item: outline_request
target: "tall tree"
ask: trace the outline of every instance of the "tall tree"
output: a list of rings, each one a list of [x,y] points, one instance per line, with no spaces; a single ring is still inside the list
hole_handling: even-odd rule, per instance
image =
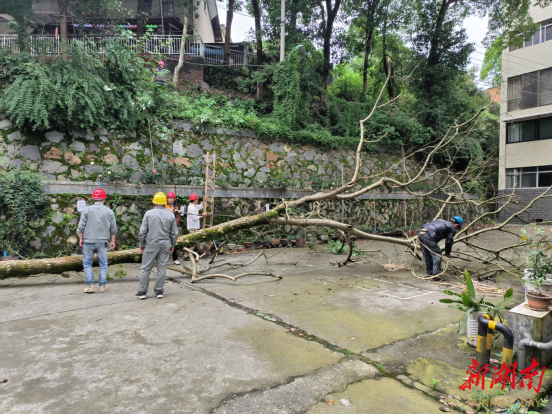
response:
[[[224,47],[224,60],[225,64],[230,65],[230,55],[231,29],[235,4],[235,0],[229,0],[226,18],[225,46]]]
[[[137,23],[137,40],[139,45],[140,45],[142,36],[143,36],[144,32],[144,14],[145,4],[144,0],[138,0],[137,5],[136,19]],[[138,52],[140,56],[143,56],[143,49],[141,46]]]
[[[57,0],[58,4],[58,9],[60,16],[60,34],[62,51],[63,55],[62,55],[64,60],[68,60],[68,34],[67,25],[68,5],[66,0]]]
[[[324,91],[327,91],[330,66],[331,50],[332,34],[335,21],[341,4],[341,0],[335,0],[335,2],[332,6],[332,0],[325,0],[325,11],[321,1],[320,0],[319,5],[322,17],[323,29],[323,54],[324,62],[322,87]],[[325,93],[323,93],[321,101],[323,105],[325,101]]]
[[[181,40],[181,44],[179,56],[179,60],[174,72],[173,79],[173,85],[176,89],[178,86],[179,74],[184,62],[185,48],[186,39],[187,35],[189,21],[189,17],[193,13],[191,5],[191,0],[185,0],[184,4],[183,21],[183,30]]]
[[[261,24],[261,14],[258,0],[251,0],[251,5],[253,9],[255,24],[256,51],[257,58],[258,72],[262,71],[263,57],[262,37]],[[257,100],[262,101],[263,97],[263,82],[258,81],[257,84]]]

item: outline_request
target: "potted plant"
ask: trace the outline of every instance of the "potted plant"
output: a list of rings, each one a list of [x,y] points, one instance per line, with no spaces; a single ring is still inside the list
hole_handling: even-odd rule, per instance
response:
[[[456,307],[465,313],[460,320],[460,333],[467,329],[467,334],[468,344],[475,347],[477,338],[478,325],[477,318],[487,312],[493,319],[498,316],[501,323],[503,319],[500,311],[504,309],[503,304],[513,298],[513,289],[511,288],[505,291],[501,302],[496,305],[484,300],[484,296],[477,300],[474,286],[468,271],[465,269],[466,289],[460,294],[446,290],[442,293],[455,297],[455,299],[440,299],[440,303],[457,304],[450,307]]]
[[[523,280],[525,285],[526,299],[529,301],[528,306],[539,309],[547,309],[552,299],[551,292],[552,294],[552,258],[546,254],[552,249],[551,241],[547,236],[543,235],[544,229],[534,226],[534,236],[528,236],[526,229],[521,229],[521,234],[520,241],[527,241],[530,247],[529,254],[526,259],[527,264],[524,270],[524,275]]]

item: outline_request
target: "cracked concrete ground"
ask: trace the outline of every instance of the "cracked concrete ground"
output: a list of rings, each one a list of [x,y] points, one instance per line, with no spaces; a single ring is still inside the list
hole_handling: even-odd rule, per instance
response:
[[[133,297],[137,289],[139,264],[124,265],[128,276],[110,282],[108,293],[84,295],[83,275],[71,272],[69,279],[56,275],[0,281],[0,413],[241,413],[418,413],[439,412],[441,396],[461,411],[473,410],[453,396],[468,398],[474,393],[459,390],[475,352],[456,331],[460,312],[440,303],[443,287],[419,281],[408,271],[388,272],[380,265],[389,259],[375,255],[364,261],[340,268],[329,265],[337,257],[321,250],[288,249],[266,251],[269,260],[260,259],[248,268],[283,273],[283,280],[266,277],[245,277],[234,283],[221,279],[208,279],[193,285],[180,274],[169,270],[164,299],[139,301]],[[516,305],[524,299],[520,281],[503,279],[500,286],[511,285],[516,289]],[[382,251],[394,262],[402,261],[402,253],[386,245]],[[224,256],[231,261],[247,261],[255,252]],[[522,399],[536,397],[517,389],[508,394]],[[408,262],[416,273],[422,273],[421,265]],[[546,375],[543,391],[552,383],[552,376]],[[431,379],[442,379],[433,391]],[[241,270],[229,269],[228,274],[238,274]],[[365,243],[367,249],[375,244]]]

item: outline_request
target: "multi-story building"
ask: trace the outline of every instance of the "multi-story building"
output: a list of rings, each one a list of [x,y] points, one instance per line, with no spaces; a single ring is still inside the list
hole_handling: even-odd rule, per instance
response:
[[[539,30],[519,48],[512,47],[504,51],[502,57],[502,79],[499,180],[499,195],[511,194],[515,188],[515,197],[499,216],[503,219],[520,210],[552,185],[552,6],[545,7],[533,6],[530,12],[535,23],[539,24]],[[538,222],[552,220],[552,198],[538,200],[529,210],[518,217],[517,222]]]

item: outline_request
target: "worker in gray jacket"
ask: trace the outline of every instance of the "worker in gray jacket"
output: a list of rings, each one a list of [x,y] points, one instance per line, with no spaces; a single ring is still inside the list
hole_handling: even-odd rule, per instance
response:
[[[458,216],[453,216],[448,222],[444,220],[440,219],[427,223],[418,231],[417,236],[420,243],[423,256],[425,263],[427,275],[435,276],[441,274],[442,251],[438,243],[445,238],[445,256],[451,258],[451,252],[457,230],[461,229],[463,222],[462,218]]]
[[[136,295],[137,299],[145,299],[149,284],[150,275],[154,262],[157,261],[157,277],[154,289],[157,298],[163,297],[167,266],[170,253],[172,253],[178,236],[178,231],[174,214],[166,209],[167,199],[165,193],[159,192],[154,195],[153,201],[155,208],[146,212],[144,216],[139,235],[140,249],[143,253],[139,289]]]
[[[115,237],[117,233],[117,228],[115,216],[112,210],[104,205],[106,194],[103,189],[96,189],[91,196],[96,204],[86,207],[81,216],[77,231],[80,239],[80,245],[83,249],[83,264],[87,287],[84,289],[84,293],[95,293],[94,285],[94,276],[92,268],[94,257],[97,253],[100,270],[99,275],[99,292],[104,293],[107,289],[108,257],[108,248],[115,249]]]

